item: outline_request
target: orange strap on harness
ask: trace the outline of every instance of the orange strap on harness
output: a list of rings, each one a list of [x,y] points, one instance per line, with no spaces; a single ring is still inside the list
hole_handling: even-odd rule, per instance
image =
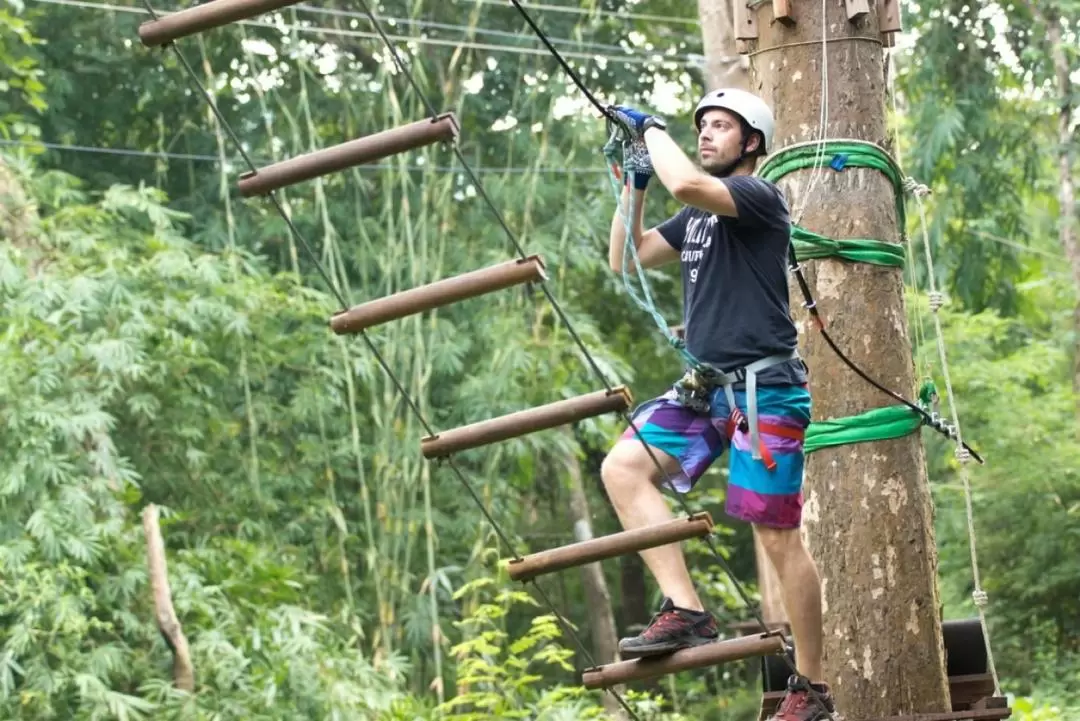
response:
[[[758,425],[761,434],[771,434],[794,440],[803,441],[805,434],[804,429],[785,426],[759,421]],[[749,424],[744,414],[737,408],[733,408],[726,423],[726,433],[729,439],[733,439],[735,431],[739,430],[745,433],[748,432]],[[763,462],[769,471],[774,470],[777,465],[763,439],[759,446]]]

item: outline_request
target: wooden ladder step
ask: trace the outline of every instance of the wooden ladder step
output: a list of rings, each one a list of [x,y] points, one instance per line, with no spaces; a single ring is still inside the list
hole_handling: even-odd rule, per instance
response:
[[[334,315],[329,323],[336,334],[354,334],[376,325],[524,283],[546,280],[542,259],[535,255],[527,258],[508,261],[441,280],[358,305]]]
[[[198,5],[169,14],[159,13],[159,18],[141,24],[137,32],[143,44],[149,47],[162,46],[181,38],[210,30],[242,20],[247,19],[298,3],[300,0],[210,0]]]
[[[627,410],[632,405],[632,397],[628,389],[620,385],[609,391],[603,390],[494,418],[425,437],[421,441],[421,453],[427,459],[444,457],[457,452],[494,443],[567,424],[608,413]]]
[[[777,653],[781,653],[783,648],[782,639],[778,636],[760,634],[718,641],[704,645],[680,650],[666,656],[628,660],[586,670],[583,675],[583,685],[589,689],[600,689],[630,682],[647,680],[684,671],[708,667],[748,658]]]
[[[709,513],[700,513],[686,518],[679,518],[660,524],[613,534],[531,554],[522,558],[508,561],[507,569],[511,578],[520,581],[529,580],[538,576],[606,559],[707,535],[713,527],[713,522]]]
[[[454,113],[449,112],[441,115],[383,131],[288,159],[239,176],[239,193],[245,197],[268,194],[278,189],[328,174],[442,141],[454,141],[459,135],[460,127]],[[213,4],[227,0],[212,0]]]
[[[960,704],[960,699],[952,698],[954,706],[953,711],[923,713],[865,718],[850,718],[845,714],[845,721],[989,721],[1008,718],[1012,712],[1008,705],[1007,697],[981,696],[976,702]],[[784,690],[764,693],[759,714],[759,721],[763,721],[776,712],[785,694]],[[975,678],[967,679],[960,677],[951,677],[950,684],[951,691]],[[991,678],[990,694],[993,692],[993,683]]]
[[[850,721],[992,721],[1008,718],[1013,711],[1007,705],[1007,699],[998,696],[993,699],[985,699],[999,704],[993,707],[957,711],[913,714],[856,719]]]

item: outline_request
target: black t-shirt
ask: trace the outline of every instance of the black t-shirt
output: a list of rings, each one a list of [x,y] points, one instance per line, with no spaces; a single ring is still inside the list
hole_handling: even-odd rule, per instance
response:
[[[684,323],[687,350],[696,358],[729,373],[764,357],[796,349],[798,333],[790,315],[787,277],[790,236],[790,213],[785,200],[776,185],[759,177],[739,175],[722,179],[733,197],[739,218],[720,216],[688,206],[657,227],[663,238],[680,253],[683,284]],[[757,373],[759,385],[797,384],[806,383],[806,366],[797,358]]]

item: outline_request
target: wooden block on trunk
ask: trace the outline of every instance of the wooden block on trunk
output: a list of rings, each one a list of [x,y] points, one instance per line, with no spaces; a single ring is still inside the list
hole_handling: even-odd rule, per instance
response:
[[[756,19],[756,10],[753,10],[748,7],[746,0],[736,0],[734,6],[735,34],[736,41],[756,40],[758,37],[758,31]]]
[[[901,11],[899,4],[899,0],[876,0],[879,23],[879,31],[884,34],[890,34],[902,31]]]
[[[791,0],[772,0],[774,19],[780,22],[786,26],[791,27],[796,24],[791,8]]]
[[[860,20],[869,13],[869,5],[868,0],[845,0],[846,11],[848,20],[853,23]]]

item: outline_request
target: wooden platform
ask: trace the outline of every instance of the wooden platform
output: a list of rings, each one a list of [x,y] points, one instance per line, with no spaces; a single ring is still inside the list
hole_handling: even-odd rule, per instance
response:
[[[977,674],[971,675],[949,677],[952,711],[879,717],[868,719],[855,719],[843,714],[843,709],[838,709],[838,715],[843,716],[844,721],[988,721],[1008,718],[1012,712],[1008,705],[1006,698],[993,696],[994,688],[993,680],[991,674]],[[785,694],[784,690],[764,693],[759,713],[759,721],[763,721],[776,712]]]

